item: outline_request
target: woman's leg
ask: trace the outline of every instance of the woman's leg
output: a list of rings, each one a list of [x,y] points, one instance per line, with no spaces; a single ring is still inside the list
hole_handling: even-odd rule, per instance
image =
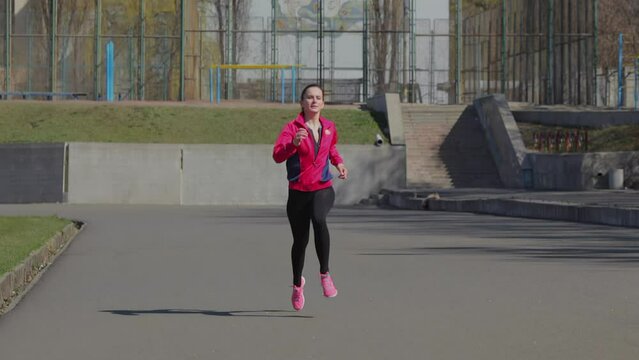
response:
[[[309,239],[309,231],[311,212],[310,202],[312,198],[312,193],[307,193],[289,189],[289,195],[287,205],[287,213],[293,236],[293,243],[291,251],[291,256],[293,272],[293,282],[297,287],[301,286],[301,280],[305,257],[305,252]]]
[[[315,242],[315,246],[320,265],[320,273],[324,274],[329,271],[330,236],[326,220],[327,215],[334,204],[335,197],[334,188],[331,187],[314,192],[311,218],[313,225]]]

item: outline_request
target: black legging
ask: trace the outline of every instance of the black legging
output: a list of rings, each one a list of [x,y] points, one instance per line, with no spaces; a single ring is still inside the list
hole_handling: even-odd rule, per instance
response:
[[[309,240],[309,229],[310,223],[312,220],[314,232],[315,246],[320,265],[320,272],[325,273],[329,271],[329,260],[330,240],[329,231],[326,222],[327,215],[334,203],[335,195],[333,188],[331,187],[312,192],[305,192],[289,189],[289,195],[287,205],[287,214],[291,228],[294,240],[291,252],[292,265],[293,269],[293,281],[296,286],[301,286],[301,278],[304,265],[306,247]]]

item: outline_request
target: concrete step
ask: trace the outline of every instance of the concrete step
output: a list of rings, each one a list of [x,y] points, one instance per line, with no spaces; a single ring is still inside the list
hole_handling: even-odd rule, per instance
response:
[[[409,185],[426,184],[443,188],[454,187],[502,187],[482,130],[474,110],[461,106],[448,107],[409,105],[402,105],[404,119],[407,159],[407,181]]]

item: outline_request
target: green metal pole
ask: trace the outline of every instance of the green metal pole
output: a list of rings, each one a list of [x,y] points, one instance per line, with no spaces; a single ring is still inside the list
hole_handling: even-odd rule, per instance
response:
[[[318,10],[317,16],[318,28],[317,42],[318,50],[317,58],[318,80],[318,84],[324,89],[324,29],[323,2],[319,1],[317,4]]]
[[[57,20],[57,0],[50,0],[51,21],[50,36],[50,91],[55,93],[56,85],[56,54]]]
[[[333,86],[335,74],[335,34],[336,33],[333,32],[329,33],[329,40],[330,48],[329,52],[330,72],[330,83],[331,88],[335,88]],[[329,27],[332,31],[335,27],[333,19],[329,19],[329,23],[330,23]]]
[[[502,28],[501,51],[501,92],[506,95],[507,69],[507,25],[508,27],[506,4],[506,0],[502,0]]]
[[[140,55],[139,64],[140,72],[139,76],[140,80],[138,85],[139,87],[138,95],[140,100],[144,100],[145,96],[145,0],[140,0],[140,7],[139,11],[140,21],[140,33],[139,37],[140,49],[139,48]]]
[[[593,56],[594,92],[593,90],[594,96],[593,105],[596,106],[598,105],[598,95],[599,83],[597,75],[598,71],[599,61],[599,0],[593,0]]]
[[[95,0],[95,17],[94,40],[94,100],[99,100],[99,95],[101,88],[100,77],[101,57],[101,23],[102,19],[101,16],[102,0]]]
[[[32,91],[32,55],[33,39],[30,35],[28,38],[27,53],[27,91]],[[27,16],[27,28],[29,33],[32,33],[33,29],[33,26],[31,18],[28,14]]]
[[[368,0],[363,0],[363,12],[364,16],[363,29],[363,59],[362,57],[363,65],[363,89],[362,87],[363,95],[363,102],[366,102],[368,97],[369,68],[368,57],[369,28],[369,19],[368,4]]]
[[[416,10],[415,5],[415,0],[411,0],[410,5],[411,10],[410,11],[410,93],[410,102],[415,104],[416,100],[415,82],[416,76],[416,29],[415,14]]]
[[[186,18],[185,11],[185,0],[180,0],[180,11],[181,15],[180,30],[180,71],[179,94],[179,100],[184,101],[184,89],[185,81],[184,83],[185,71],[185,22]]]
[[[128,38],[129,52],[128,56],[129,68],[129,83],[128,100],[134,100],[134,76],[133,53],[133,29],[129,28]]]
[[[456,62],[455,85],[455,104],[461,104],[462,92],[461,80],[462,74],[461,70],[462,64],[462,0],[457,0],[456,7]]]
[[[10,89],[11,60],[11,32],[12,24],[11,26],[12,16],[11,1],[7,0],[5,9],[6,15],[6,20],[5,43],[5,90],[7,94],[6,98],[8,99],[8,93]]]
[[[301,40],[302,40],[300,31],[299,30],[299,24],[296,24],[296,60],[294,65],[298,65],[301,64]],[[299,79],[299,73],[297,70],[296,73],[297,79]]]
[[[547,95],[546,103],[551,105],[554,101],[554,0],[548,0],[548,24],[547,55],[547,72],[548,76],[547,85]]]
[[[402,43],[402,54],[401,89],[401,94],[400,99],[404,99],[405,102],[410,102],[409,97],[408,87],[409,77],[408,69],[409,65],[409,56],[408,52],[409,44],[410,22],[410,15],[409,11],[410,6],[410,2],[404,1],[403,5],[402,22],[403,22],[402,27],[401,33]]]
[[[233,62],[233,0],[228,0],[227,15],[227,34],[226,64],[232,64]],[[232,76],[233,70],[231,69],[226,69],[225,74],[226,81],[227,85],[227,99],[233,99],[233,80]]]
[[[272,0],[271,17],[271,64],[277,64],[277,26],[276,19],[277,13],[276,8],[277,4],[277,0]],[[276,93],[276,70],[271,70],[271,101],[275,103]]]
[[[455,38],[457,49],[457,54],[455,74],[455,104],[461,104],[462,92],[462,80],[461,76],[462,56],[462,0],[457,0],[457,25],[456,23],[457,33]]]

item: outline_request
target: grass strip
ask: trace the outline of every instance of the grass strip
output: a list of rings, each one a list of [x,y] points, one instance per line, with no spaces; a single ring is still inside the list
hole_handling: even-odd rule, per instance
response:
[[[51,216],[53,217],[0,217],[0,276],[9,271],[26,259],[29,254],[43,245],[53,236],[72,221]]]
[[[95,103],[12,101],[0,103],[0,143],[37,143],[70,142],[205,144],[273,144],[283,125],[297,115],[297,108],[288,107],[282,108],[215,108],[203,106],[176,105],[170,106],[101,104]],[[382,132],[372,115],[368,112],[355,109],[332,109],[328,106],[322,114],[336,123],[339,133],[341,144],[373,144],[376,134]]]

